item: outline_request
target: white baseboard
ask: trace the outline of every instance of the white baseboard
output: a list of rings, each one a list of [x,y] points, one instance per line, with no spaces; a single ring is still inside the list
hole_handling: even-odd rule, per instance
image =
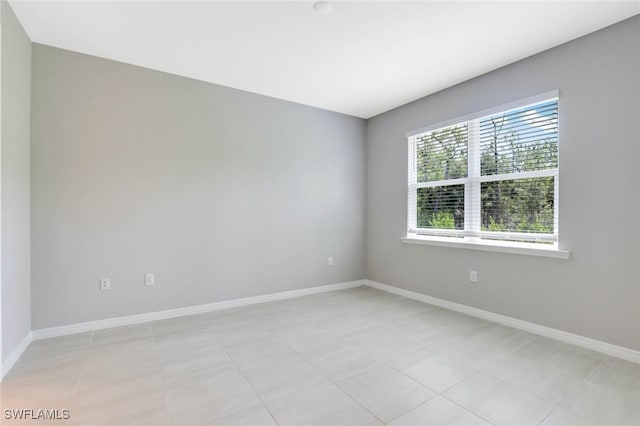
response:
[[[508,326],[581,347],[640,364],[640,351],[638,351],[552,328],[476,308],[415,292],[369,280],[363,280],[367,286],[437,306]]]
[[[2,364],[0,368],[0,382],[5,376],[11,369],[22,355],[26,349],[32,341],[32,334],[30,331],[16,347],[9,356]]]
[[[344,289],[358,287],[364,284],[362,280],[354,281],[281,292],[225,301],[174,309],[93,321],[35,330],[32,331],[33,340],[36,340],[67,335],[147,322],[220,310],[239,307],[261,303],[286,299]]]
[[[593,339],[529,322],[414,292],[365,279],[360,280],[269,294],[168,310],[80,323],[43,329],[34,330],[23,340],[2,365],[2,378],[11,369],[32,340],[36,340],[109,328],[208,312],[244,306],[357,287],[364,285],[395,294],[501,324],[599,352],[640,364],[640,352]]]

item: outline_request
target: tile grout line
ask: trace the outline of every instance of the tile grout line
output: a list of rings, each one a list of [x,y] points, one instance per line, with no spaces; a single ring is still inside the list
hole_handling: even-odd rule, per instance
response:
[[[425,344],[397,334],[397,335],[413,342],[424,347],[422,348],[402,356],[408,356],[415,353],[425,349],[432,352],[437,356],[444,358],[450,361],[461,365],[462,366],[473,370],[473,374],[462,378],[444,390],[440,392],[432,388],[425,384],[420,382],[401,370],[392,365],[388,362],[386,362],[387,365],[400,373],[431,390],[437,394],[437,395],[441,395],[461,383],[474,376],[482,371],[464,362],[453,359],[449,356],[431,347],[429,347]],[[403,357],[399,357],[399,359]]]
[[[545,416],[537,425],[540,426],[552,415],[559,406],[560,405],[555,405],[551,411],[546,415]]]
[[[526,393],[527,395],[532,396],[542,401],[554,406],[554,408],[559,405],[559,402],[554,402],[537,395],[530,391],[524,388],[519,385],[511,383],[503,379],[483,370],[479,370],[478,373],[481,373],[489,377],[502,383],[515,388],[522,392]],[[583,382],[584,378],[581,378],[579,382]],[[566,392],[570,391],[568,388]]]
[[[488,420],[457,402],[444,395],[454,388],[466,381],[481,374],[485,375],[499,382],[519,390],[526,394],[548,403],[553,406],[537,425],[543,424],[558,408],[565,409],[561,405],[567,398],[572,390],[584,383],[589,383],[589,378],[593,377],[597,379],[596,369],[608,361],[607,357],[602,358],[598,357],[593,367],[583,374],[577,374],[578,380],[562,394],[557,403],[539,396],[524,388],[485,371],[488,366],[502,362],[503,356],[482,364],[482,368],[475,368],[462,361],[457,360],[422,343],[401,335],[387,328],[384,331],[415,343],[421,347],[401,356],[384,362],[380,358],[375,357],[379,362],[428,389],[432,390],[437,395],[418,404],[404,413],[388,422],[388,424],[428,403],[438,396],[442,396],[445,399],[475,416],[484,420]],[[463,378],[440,393],[422,383],[390,364],[394,360],[410,355],[425,349],[472,369],[474,373],[467,377]],[[306,353],[302,347],[302,352],[297,351],[288,343],[281,337],[275,333],[279,328],[300,324],[297,322],[292,324],[285,324],[271,328],[267,325],[263,325],[272,337],[296,354],[310,366],[314,372],[318,373],[339,389],[358,405],[375,418],[382,421],[354,398],[326,373],[307,359],[302,353]],[[88,369],[90,365],[88,361],[88,354],[99,348],[93,348],[94,339],[98,338],[96,330],[91,330],[90,336],[83,355],[79,370],[77,374],[70,400],[71,406],[77,403],[78,394],[82,380],[87,380]],[[173,417],[169,408],[169,399],[162,372],[162,364],[160,360],[160,354],[152,323],[154,321],[147,321],[154,344],[154,357],[159,371],[169,416],[170,423],[173,424]],[[221,344],[220,346],[238,372],[277,424],[279,424],[260,396],[255,390],[235,361],[229,354],[226,347]],[[336,330],[331,330],[321,323],[317,323],[318,319],[308,318],[307,321],[332,334],[336,334]],[[349,339],[342,336],[336,335],[339,340],[349,343]],[[207,326],[207,332],[217,337],[216,333]],[[248,315],[259,321],[260,317],[249,312]],[[506,357],[520,349],[507,351]],[[348,376],[358,374],[350,368]],[[579,414],[567,409],[578,417],[583,418]],[[296,341],[294,336],[293,345]],[[489,414],[493,414],[493,410]]]
[[[322,376],[324,377],[331,383],[339,390],[359,406],[363,408],[366,412],[370,413],[374,418],[378,420],[384,425],[388,424],[381,419],[362,404],[358,401],[351,395],[347,392],[328,375],[323,372],[318,370],[316,366],[306,359],[302,354],[297,351],[281,338],[278,335],[274,334],[275,338],[286,346],[299,356],[306,363],[310,366]],[[312,321],[314,324],[316,323]]]
[[[464,410],[481,419],[492,425],[496,424],[479,414],[464,406],[445,395],[445,393],[464,382],[468,380],[481,373],[481,371],[476,370],[476,372],[468,377],[461,380],[438,395],[456,405]]]
[[[435,395],[420,403],[410,409],[404,413],[394,418],[388,422],[383,421],[354,398],[337,383],[327,374],[323,374],[326,378],[359,405],[381,422],[386,425],[405,415],[441,395],[441,393],[420,382],[389,364],[389,362],[377,358],[380,364],[390,368],[413,381],[417,384],[429,390],[433,391]],[[387,328],[383,328],[384,331],[418,345],[422,347],[403,355],[404,357],[425,349],[429,350],[440,356],[445,356],[421,343],[396,333]],[[276,337],[284,344],[296,353],[312,367],[316,370],[318,369],[302,355],[287,343],[283,341],[277,334]],[[475,371],[473,375],[462,379],[458,382],[447,389],[448,390],[460,383],[480,372],[476,368],[471,368]],[[314,320],[310,320],[310,322],[332,333],[334,333]],[[475,415],[476,414],[463,407],[461,407]],[[379,326],[384,327],[382,323],[375,326]]]
[[[393,418],[384,424],[389,424],[406,415],[417,409],[422,406],[430,402],[439,396],[441,395],[437,393],[435,393],[435,394],[426,400],[419,403],[405,412]],[[431,389],[429,388],[427,387],[427,389]]]
[[[389,361],[385,361],[379,360],[382,364],[387,366],[418,384],[429,390],[433,391],[435,395],[396,417],[385,424],[390,423],[407,414],[413,411],[419,407],[433,400],[438,396],[441,396],[461,407],[466,411],[492,424],[494,424],[466,408],[461,406],[445,397],[444,397],[443,393],[481,372],[479,370],[470,366],[465,363],[459,363],[475,371],[473,374],[460,380],[445,390],[440,392],[422,383],[390,364]],[[407,340],[422,347],[406,354],[399,358],[413,354],[426,349],[433,352],[435,354],[450,359],[450,358],[423,343],[401,335],[389,329],[385,329],[386,332]],[[336,386],[340,387],[337,383]]]
[[[429,390],[433,391],[437,396],[441,393],[436,390],[421,382],[407,374],[401,370],[390,364],[386,361],[384,361],[383,364],[388,367],[392,369],[405,377],[426,388]],[[465,378],[466,379],[461,379],[463,380],[467,379]]]
[[[589,372],[579,379],[579,380],[576,384],[569,387],[561,396],[558,402],[556,402],[546,399],[543,397],[539,396],[517,384],[514,384],[494,375],[491,373],[484,370],[479,370],[477,371],[496,380],[503,383],[513,387],[523,392],[540,400],[549,404],[553,405],[553,409],[550,412],[539,424],[541,424],[556,408],[560,407],[560,405],[569,393],[573,387],[587,381],[588,377],[593,373],[604,360],[603,358],[598,358],[598,362],[594,366]],[[502,359],[498,359],[494,364],[500,361]],[[583,417],[575,413],[573,413],[579,417]]]
[[[276,425],[280,426],[280,424],[275,417],[267,405],[262,398],[254,388],[241,369],[240,369],[235,361],[227,351],[227,350],[223,344],[220,344],[220,346],[238,372],[240,374],[251,390],[259,400],[264,408],[274,421]],[[207,330],[214,336],[217,338],[216,333],[207,326]]]
[[[543,422],[554,412],[559,408],[563,408],[579,418],[585,420],[582,415],[571,410],[567,408],[565,408],[560,405],[564,400],[568,394],[570,390],[569,388],[559,401],[547,416],[540,422],[538,426],[542,425]],[[604,358],[599,358],[598,361],[590,371],[583,377],[580,380],[575,386],[578,386],[588,381],[588,379],[599,366],[604,362]]]
[[[477,416],[482,418],[488,421],[488,420],[478,414],[463,406],[455,401],[444,395],[445,392],[447,392],[465,381],[470,379],[478,374],[482,374],[491,378],[505,385],[513,387],[529,396],[537,399],[554,407],[549,411],[541,421],[541,422],[545,420],[555,409],[559,404],[544,399],[521,387],[510,383],[500,378],[493,375],[482,370],[477,370],[475,374],[464,379],[457,383],[456,385],[452,386],[442,393],[442,396],[451,401],[462,407],[471,412]]]
[[[594,371],[596,371],[599,366],[604,363],[605,358],[599,358],[598,361],[592,369],[583,377],[582,381],[586,381],[592,375]]]
[[[428,403],[439,396],[439,394],[436,394],[436,395],[420,403],[406,412],[400,415],[393,418],[393,419],[386,423],[386,425],[388,425],[402,417],[410,413]]]
[[[450,402],[461,408],[466,411],[475,416],[492,425],[495,425],[495,423],[475,412],[455,401],[448,397],[442,393],[440,396]],[[470,378],[474,376],[469,377]]]
[[[159,357],[157,342],[153,328],[152,322],[148,322],[149,329],[150,329],[154,347],[154,356],[158,370],[161,381],[163,392],[165,399],[165,403],[166,407],[169,417],[170,424],[172,425],[174,424],[172,410],[169,401],[169,397],[165,383],[165,381]]]
[[[551,404],[554,404],[551,402],[540,398],[526,390],[505,381],[488,373],[481,369],[476,368],[463,362],[452,359],[445,354],[442,353],[417,341],[413,342],[424,346],[422,350],[426,349],[431,351],[435,354],[460,364],[475,371],[474,373],[467,377],[461,379],[441,392],[438,391],[418,381],[412,377],[388,363],[385,363],[390,367],[436,393],[436,396],[441,396],[449,401],[462,408],[466,411],[492,424],[493,423],[471,410],[452,400],[444,394],[453,388],[477,375],[481,373],[491,377],[507,385],[515,387],[521,391]],[[545,418],[554,411],[557,405],[545,416]],[[435,397],[419,405],[420,406],[434,399]],[[416,407],[409,411],[410,412],[417,408]],[[406,338],[409,340],[414,341],[412,339]],[[499,360],[494,361],[498,362]]]
[[[481,368],[477,368],[464,362],[452,359],[447,355],[418,341],[405,337],[407,339],[413,341],[418,344],[422,345],[427,349],[438,355],[465,366],[475,371],[471,376],[465,377],[438,394],[455,403],[456,402],[443,395],[444,393],[463,382],[480,373],[488,376],[502,383],[515,388],[525,393],[553,406],[549,413],[548,412],[538,425],[540,425],[556,408],[560,406],[560,402],[554,402],[541,397],[518,385],[506,381]],[[509,352],[502,357],[496,359],[484,366],[496,364],[508,356],[516,352],[532,342],[529,342],[512,351]],[[597,367],[604,360],[600,357],[597,364],[590,370],[588,374],[581,378],[579,382],[583,382]],[[455,404],[477,416],[483,418],[479,415],[457,403]],[[402,371],[398,370],[399,372],[404,374]],[[395,369],[392,365],[391,367]]]
[[[93,340],[95,334],[95,330],[93,330],[89,339],[83,358],[80,370],[74,386],[72,397],[70,403],[70,409],[71,410],[73,406],[76,399],[77,393],[82,375],[85,369],[86,363],[88,356],[89,351],[90,351]],[[70,411],[70,418],[73,412]]]

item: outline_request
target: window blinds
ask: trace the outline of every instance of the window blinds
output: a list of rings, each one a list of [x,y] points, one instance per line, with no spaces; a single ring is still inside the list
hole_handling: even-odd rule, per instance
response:
[[[408,223],[409,233],[464,238],[549,243],[557,243],[558,227],[558,98],[553,97],[517,106],[409,135],[409,162]]]

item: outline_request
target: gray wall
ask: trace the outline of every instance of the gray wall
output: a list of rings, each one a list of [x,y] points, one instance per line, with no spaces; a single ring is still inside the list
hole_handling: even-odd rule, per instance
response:
[[[33,44],[32,175],[32,233],[33,237],[32,306],[34,329],[213,302],[360,279],[364,278],[365,121],[352,117],[76,53]],[[97,290],[100,277],[110,277],[112,289],[106,293]],[[156,287],[144,287],[144,273],[156,273]],[[327,266],[327,256],[334,256],[335,266]]]
[[[640,346],[640,301],[639,252],[640,182],[638,175],[639,147],[638,114],[640,110],[640,16],[445,90],[368,120],[367,151],[367,278],[384,283],[638,350]],[[560,248],[572,250],[570,261],[451,248],[402,244],[397,238],[406,234],[407,131],[551,90],[560,89]],[[471,268],[479,272],[479,283],[473,285],[467,282]]]
[[[1,46],[1,82],[2,104],[0,146],[1,144],[1,207],[2,225],[1,250],[2,278],[1,282],[2,322],[2,361],[4,361],[31,330],[30,315],[30,172],[29,156],[31,77],[31,43],[16,18],[8,4],[3,0],[0,3],[2,39]]]
[[[365,276],[365,198],[366,194],[366,277],[374,280],[631,348],[640,350],[640,250],[636,241],[640,233],[640,180],[637,175],[640,142],[636,125],[640,94],[638,42],[640,18],[635,18],[448,89],[369,120],[366,129],[362,120],[261,96],[43,46],[33,46],[32,173],[32,300],[34,329],[359,279]],[[397,239],[406,233],[406,131],[554,89],[561,90],[560,246],[573,252],[570,261],[437,247],[404,245]],[[112,291],[99,292],[97,279],[111,277]],[[157,287],[144,287],[143,274],[156,272]],[[479,284],[468,284],[468,270],[479,270]],[[334,267],[325,266],[327,255],[336,258]]]

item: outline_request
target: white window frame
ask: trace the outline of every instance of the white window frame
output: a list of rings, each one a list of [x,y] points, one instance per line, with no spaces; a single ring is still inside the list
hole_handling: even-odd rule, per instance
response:
[[[479,119],[518,108],[522,108],[539,103],[552,100],[559,100],[559,90],[554,90],[513,102],[411,131],[406,133],[408,144],[408,189],[407,236],[400,239],[409,243],[422,243],[432,245],[457,246],[494,251],[504,251],[523,254],[546,255],[553,257],[568,258],[570,252],[558,249],[559,199],[559,168],[535,171],[481,176],[480,155],[475,155],[479,146]],[[481,231],[481,219],[480,185],[485,182],[541,177],[554,177],[554,232],[550,234],[511,232],[495,232]],[[468,139],[467,152],[468,164],[467,177],[442,181],[417,182],[417,155],[415,138],[430,131],[463,123],[468,123]],[[465,184],[465,230],[417,228],[417,189],[457,184]],[[520,242],[525,239],[531,242]],[[541,244],[535,241],[548,243]]]

